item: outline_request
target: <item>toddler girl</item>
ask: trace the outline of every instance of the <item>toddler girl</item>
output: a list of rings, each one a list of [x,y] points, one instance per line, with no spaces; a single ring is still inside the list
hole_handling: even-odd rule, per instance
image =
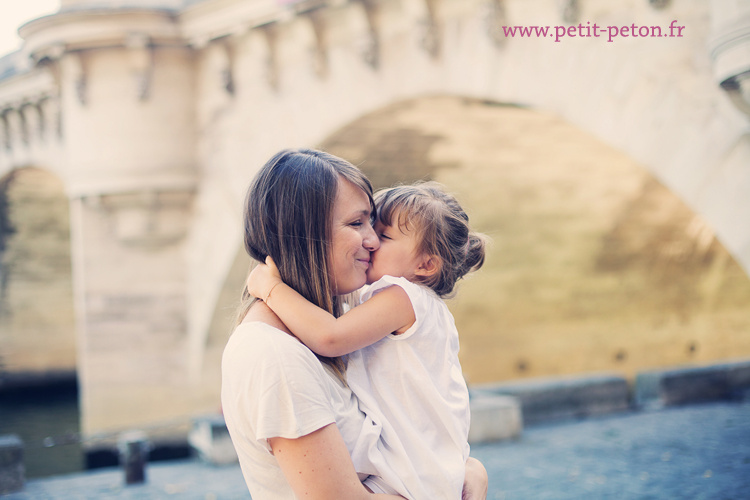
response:
[[[428,182],[382,190],[375,194],[377,217],[374,225],[380,244],[367,263],[351,255],[351,261],[332,265],[367,265],[367,282],[360,299],[362,304],[337,318],[309,302],[294,290],[283,283],[272,260],[257,266],[248,277],[248,291],[265,302],[300,340],[319,355],[333,357],[348,354],[347,382],[359,400],[361,409],[381,428],[380,435],[386,446],[379,448],[375,442],[359,442],[352,456],[357,471],[372,474],[367,483],[375,493],[397,493],[409,499],[460,499],[469,447],[467,440],[470,418],[468,392],[458,359],[459,341],[453,318],[442,298],[450,295],[458,279],[480,267],[484,262],[485,236],[470,231],[467,216],[454,197],[447,194],[436,183]],[[351,224],[361,224],[360,217]]]

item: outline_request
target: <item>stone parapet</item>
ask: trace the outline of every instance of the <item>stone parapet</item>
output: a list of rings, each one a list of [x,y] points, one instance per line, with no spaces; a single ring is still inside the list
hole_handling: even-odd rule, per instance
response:
[[[223,415],[208,415],[194,420],[192,428],[188,436],[188,442],[193,449],[197,451],[199,457],[205,462],[217,465],[225,465],[238,462],[238,456],[232,443]]]
[[[688,367],[640,373],[636,378],[634,392],[634,402],[637,407],[647,409],[656,409],[667,406],[672,406],[720,400],[746,399],[750,392],[750,360],[699,367]]]
[[[483,442],[496,441],[520,437],[523,429],[523,419],[520,402],[517,397],[499,395],[483,394],[473,394],[471,401],[471,421],[468,440],[471,444]]]
[[[630,409],[628,384],[624,378],[616,374],[595,374],[581,377],[549,378],[538,378],[511,382],[484,384],[472,387],[477,396],[496,395],[504,395],[516,397],[520,402],[523,415],[523,420],[526,425],[531,425],[549,421],[584,417],[624,411]]]

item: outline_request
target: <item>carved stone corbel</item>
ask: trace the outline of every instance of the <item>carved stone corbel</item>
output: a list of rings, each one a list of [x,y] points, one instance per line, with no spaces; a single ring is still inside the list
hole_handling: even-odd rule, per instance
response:
[[[715,26],[712,33],[712,38],[709,44],[709,51],[712,62],[715,81],[724,92],[734,106],[746,116],[750,116],[750,5],[746,2],[733,2],[729,0],[718,1],[714,0],[712,4],[712,22]]]
[[[277,23],[270,23],[261,27],[267,46],[267,54],[265,64],[265,77],[269,85],[274,91],[278,91],[280,82],[280,78],[278,64],[278,28]]]
[[[508,20],[505,5],[505,0],[490,0],[487,5],[486,24],[487,33],[492,43],[497,47],[501,47],[507,42],[507,38],[503,29],[503,27],[508,26]]]
[[[221,87],[229,96],[233,96],[236,90],[234,73],[235,59],[235,46],[238,36],[237,34],[223,38],[218,41],[219,46],[220,68],[219,78]]]
[[[746,115],[750,117],[750,71],[732,77],[720,82],[720,86],[735,107]]]
[[[130,33],[125,40],[125,45],[128,50],[132,74],[135,80],[136,94],[138,101],[146,101],[149,97],[154,66],[153,55],[153,47],[149,36],[142,33]]]
[[[38,66],[46,69],[51,76],[54,84],[54,89],[50,96],[43,98],[39,103],[39,111],[41,119],[40,125],[42,133],[42,138],[44,138],[48,130],[54,131],[59,140],[62,138],[62,120],[61,109],[62,79],[61,60],[65,53],[65,47],[60,44],[50,48],[37,63]]]
[[[62,84],[61,61],[66,52],[65,46],[62,44],[58,44],[52,46],[43,53],[38,56],[37,66],[41,68],[45,68],[49,73],[53,80],[55,89],[54,94],[60,96]]]
[[[88,77],[84,52],[80,51],[78,52],[68,52],[61,61],[64,65],[64,73],[72,83],[75,95],[79,103],[84,107],[87,103],[88,95],[87,86],[87,81]]]
[[[429,54],[431,58],[435,59],[439,58],[441,47],[441,33],[437,13],[437,0],[424,0],[427,15],[421,22],[421,27],[420,46]]]
[[[671,0],[648,0],[650,5],[655,9],[660,10],[666,9],[671,3]]]
[[[378,20],[378,0],[355,0],[361,4],[367,21],[367,32],[360,46],[360,54],[364,62],[373,69],[378,69],[380,62],[380,42]]]
[[[561,17],[564,22],[570,24],[574,24],[578,22],[580,15],[580,4],[579,0],[558,0],[559,8]]]
[[[318,9],[307,13],[306,16],[309,20],[314,36],[314,44],[311,48],[311,60],[314,73],[321,78],[325,78],[328,73],[328,59],[326,33],[326,27],[324,14]]]

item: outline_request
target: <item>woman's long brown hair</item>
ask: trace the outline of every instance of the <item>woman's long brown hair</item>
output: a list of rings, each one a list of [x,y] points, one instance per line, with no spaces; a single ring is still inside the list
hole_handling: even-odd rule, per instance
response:
[[[244,244],[249,256],[262,263],[269,254],[276,263],[283,281],[311,302],[337,317],[341,315],[344,298],[333,295],[334,285],[329,267],[332,232],[332,215],[340,178],[351,182],[367,194],[374,212],[371,184],[361,171],[345,160],[321,151],[302,149],[280,151],[262,167],[252,182],[246,197],[244,219]],[[340,379],[344,381],[345,362],[341,359],[318,356],[321,361],[331,367]],[[237,324],[241,322],[256,299],[244,289]]]

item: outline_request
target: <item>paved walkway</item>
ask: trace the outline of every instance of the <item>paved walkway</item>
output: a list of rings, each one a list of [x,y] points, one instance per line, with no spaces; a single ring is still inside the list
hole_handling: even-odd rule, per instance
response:
[[[518,441],[473,446],[471,453],[485,463],[490,477],[489,500],[574,500],[595,499],[642,500],[653,499],[676,500],[750,500],[750,403],[715,403],[652,412],[628,413],[593,419],[529,428]],[[147,485],[123,487],[121,471],[111,469],[29,481],[23,492],[5,496],[2,500],[148,500],[165,499],[210,500],[249,499],[248,494],[238,466],[210,467],[195,460],[150,464]]]
[[[487,500],[571,500],[594,499],[642,500],[651,499],[676,500],[750,500],[750,404],[715,403],[708,405],[698,405],[649,413],[630,413],[578,422],[527,429],[519,442],[472,447],[472,454],[484,463],[490,477],[490,492]]]

